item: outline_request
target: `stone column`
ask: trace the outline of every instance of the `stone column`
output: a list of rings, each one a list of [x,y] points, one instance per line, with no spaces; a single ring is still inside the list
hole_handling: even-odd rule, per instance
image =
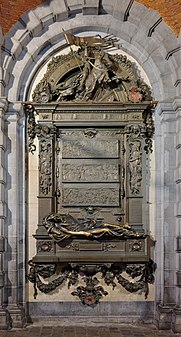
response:
[[[176,294],[176,305],[173,312],[173,320],[172,327],[175,333],[176,332],[181,332],[181,98],[177,98],[173,103],[173,107],[175,111],[176,115],[176,125],[177,129],[176,144],[176,168],[175,172],[176,192],[176,205],[175,209],[176,221],[176,254],[175,258],[176,264],[176,282],[175,280],[176,288],[175,290]]]
[[[2,32],[2,28],[0,26],[0,98],[4,96],[4,92],[5,84],[3,77],[3,69],[1,65],[2,65],[2,50],[1,48],[4,42],[4,37]]]
[[[156,279],[156,320],[157,324],[160,329],[171,329],[173,326],[173,312],[176,305],[177,292],[176,289],[176,270],[177,268],[175,248],[177,219],[175,214],[176,200],[176,185],[175,180],[176,158],[176,113],[174,107],[173,102],[164,102],[159,104],[156,110],[155,125],[155,150],[156,156],[155,179],[155,192],[156,208],[155,217],[156,253],[155,260],[157,264]]]
[[[4,93],[5,84],[3,78],[3,68],[1,67],[2,63],[2,50],[1,48],[4,42],[4,38],[3,36],[2,29],[0,26],[0,329],[8,329],[10,326],[10,319],[8,311],[4,305],[6,276],[5,269],[5,251],[7,244],[5,244],[5,222],[7,214],[7,206],[5,202],[5,192],[6,180],[7,174],[5,166],[5,155],[7,139],[6,140],[4,118],[8,105],[7,101],[5,97],[3,97]]]
[[[8,171],[7,182],[7,189],[6,194],[8,206],[8,211],[6,225],[6,232],[5,234],[8,241],[6,257],[7,278],[6,289],[6,299],[7,309],[10,315],[12,328],[23,327],[25,323],[25,156],[24,152],[25,144],[25,138],[23,134],[24,127],[21,122],[23,121],[23,108],[21,102],[18,102],[9,104],[9,108],[6,114],[6,120],[8,139],[6,155],[6,166]]]
[[[0,329],[8,329],[10,326],[10,321],[8,312],[4,303],[5,285],[6,281],[5,266],[5,224],[7,213],[7,205],[5,202],[5,189],[7,176],[7,172],[5,166],[6,139],[4,123],[4,116],[8,106],[6,98],[0,98]]]

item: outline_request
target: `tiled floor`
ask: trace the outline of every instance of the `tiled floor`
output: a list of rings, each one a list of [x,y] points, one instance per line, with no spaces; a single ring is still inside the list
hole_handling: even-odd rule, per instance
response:
[[[31,325],[23,329],[12,330],[8,331],[0,331],[0,337],[177,337],[181,337],[180,333],[174,333],[170,331],[164,330],[159,330],[155,327],[150,325],[133,325],[131,324],[127,325],[123,324],[115,325],[116,324],[109,326],[92,326],[88,327],[84,326],[53,326],[55,327],[47,326],[35,326]]]

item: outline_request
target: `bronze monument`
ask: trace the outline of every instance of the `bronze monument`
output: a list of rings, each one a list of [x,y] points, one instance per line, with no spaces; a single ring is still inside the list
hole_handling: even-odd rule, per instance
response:
[[[152,138],[154,131],[152,115],[153,106],[150,88],[139,76],[136,68],[124,55],[108,53],[109,49],[117,44],[117,39],[111,36],[78,37],[67,33],[63,33],[68,44],[77,46],[77,50],[71,49],[70,54],[53,57],[49,64],[43,78],[37,85],[32,96],[33,101],[24,103],[27,116],[27,130],[29,138],[29,151],[36,154],[35,137],[39,138],[39,193],[38,197],[39,221],[35,236],[37,244],[37,253],[30,262],[29,280],[34,283],[35,297],[38,289],[45,293],[51,292],[68,279],[68,287],[76,287],[72,294],[79,297],[83,304],[94,306],[107,293],[99,282],[97,274],[100,272],[105,283],[115,288],[118,283],[131,293],[141,290],[148,296],[148,283],[153,283],[155,266],[150,257],[150,248],[152,244],[148,229],[144,223],[146,198],[146,162],[152,147]],[[139,277],[138,281],[133,282],[123,277],[123,270],[132,278]],[[82,274],[85,279],[85,287],[77,285]],[[50,277],[49,283],[44,283],[40,277]],[[56,279],[51,281],[51,275],[60,274]]]

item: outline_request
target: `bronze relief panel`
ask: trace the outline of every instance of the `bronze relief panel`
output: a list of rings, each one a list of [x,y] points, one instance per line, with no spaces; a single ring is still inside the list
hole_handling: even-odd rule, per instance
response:
[[[57,170],[58,174],[57,181],[57,187],[60,192],[60,195],[58,209],[71,206],[78,207],[92,206],[107,207],[117,207],[121,206],[120,192],[122,189],[123,175],[121,175],[122,169],[123,156],[122,145],[124,137],[117,129],[111,131],[108,129],[104,129],[104,130],[96,128],[97,129],[81,129],[65,130],[60,133],[59,144],[59,149],[57,161]]]

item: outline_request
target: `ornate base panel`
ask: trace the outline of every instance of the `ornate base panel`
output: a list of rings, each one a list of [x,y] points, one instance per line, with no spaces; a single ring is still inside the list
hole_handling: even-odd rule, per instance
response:
[[[151,260],[144,264],[128,264],[124,263],[114,264],[109,263],[85,264],[67,263],[62,266],[60,275],[51,281],[50,278],[58,274],[59,265],[53,264],[36,264],[31,261],[29,262],[30,266],[29,281],[34,284],[34,298],[37,298],[38,290],[46,294],[51,292],[68,280],[68,289],[72,289],[71,294],[79,298],[84,305],[93,306],[99,303],[100,299],[108,294],[100,284],[100,279],[103,279],[106,285],[111,286],[113,290],[117,285],[118,283],[128,291],[132,293],[140,291],[144,293],[146,299],[149,292],[148,284],[154,282],[154,278],[153,274],[155,270],[155,264]],[[131,281],[120,274],[126,271],[126,275],[135,281]],[[85,286],[79,285],[81,277],[83,279]],[[42,277],[44,279],[49,278],[49,283],[42,281]],[[101,277],[97,275],[101,272]],[[136,280],[133,279],[139,278]]]

